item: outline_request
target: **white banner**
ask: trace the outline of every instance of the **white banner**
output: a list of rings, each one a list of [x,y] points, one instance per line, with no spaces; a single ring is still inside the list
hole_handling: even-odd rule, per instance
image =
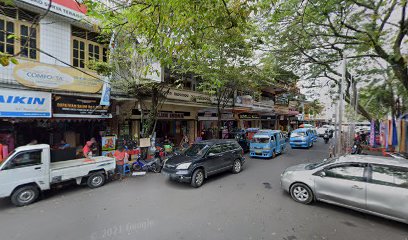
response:
[[[37,118],[41,117],[46,118],[51,118],[51,93],[32,91],[27,91],[7,89],[0,89],[0,117],[21,118]]]

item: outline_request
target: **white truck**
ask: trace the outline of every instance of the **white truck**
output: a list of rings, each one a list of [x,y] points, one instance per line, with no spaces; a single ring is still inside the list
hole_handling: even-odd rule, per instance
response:
[[[53,185],[68,181],[74,181],[78,184],[86,184],[91,188],[96,188],[102,186],[105,182],[107,178],[113,174],[116,166],[115,159],[103,156],[55,162],[55,159],[51,159],[51,154],[50,146],[45,144],[21,146],[12,151],[7,159],[0,163],[0,198],[10,197],[13,204],[17,206],[23,206],[33,203],[38,197],[41,191],[50,189]]]

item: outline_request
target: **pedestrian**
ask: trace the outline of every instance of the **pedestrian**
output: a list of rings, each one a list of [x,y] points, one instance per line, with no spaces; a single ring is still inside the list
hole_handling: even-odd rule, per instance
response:
[[[92,142],[92,147],[91,147],[93,155],[98,156],[99,156],[99,146],[98,142],[97,142],[95,137],[93,137],[89,140]]]
[[[119,146],[117,150],[115,151],[114,155],[116,162],[116,168],[118,175],[119,173],[120,180],[122,180],[123,170],[125,169],[123,169],[125,162],[126,152],[124,150],[123,146]]]
[[[92,143],[91,141],[87,141],[84,147],[83,148],[83,155],[85,158],[89,158],[92,157],[92,151],[91,146],[92,148]]]
[[[59,144],[58,149],[61,149],[62,150],[70,147],[70,144],[66,143],[66,142],[63,138],[60,142],[60,146]]]

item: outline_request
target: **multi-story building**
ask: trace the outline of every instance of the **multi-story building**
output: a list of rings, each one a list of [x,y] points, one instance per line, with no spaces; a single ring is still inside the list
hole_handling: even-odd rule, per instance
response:
[[[87,64],[91,61],[106,61],[108,49],[107,43],[101,41],[98,36],[86,22],[82,20],[86,12],[86,8],[80,5],[74,0],[53,0],[51,6],[48,11],[49,1],[45,0],[38,1],[32,0],[16,0],[9,6],[0,0],[0,54],[16,55],[19,64],[11,63],[7,66],[0,66],[0,141],[11,150],[16,146],[26,144],[35,138],[39,142],[57,145],[61,139],[65,139],[71,145],[79,148],[88,140],[93,137],[98,138],[109,129],[112,116],[111,108],[107,106],[100,106],[101,91],[104,80],[94,72],[90,71]]]
[[[111,134],[133,137],[140,136],[141,122],[141,113],[148,110],[148,100],[143,104],[139,104],[136,100],[123,95],[113,96],[110,106],[100,106],[102,86],[106,80],[88,68],[90,61],[108,61],[109,44],[95,32],[86,17],[86,8],[80,5],[74,0],[53,0],[48,12],[49,0],[15,0],[12,6],[6,5],[0,0],[0,52],[17,56],[18,64],[10,63],[7,67],[0,66],[0,140],[12,150],[16,145],[23,145],[34,139],[55,146],[63,138],[71,145],[79,148],[93,136],[99,140],[102,135]],[[158,139],[167,135],[177,144],[185,133],[191,141],[199,137],[217,137],[210,130],[216,128],[218,119],[215,98],[197,91],[197,80],[191,76],[185,76],[183,87],[179,89],[171,89],[158,117],[157,130]],[[239,128],[279,128],[279,121],[290,115],[287,105],[280,109],[275,109],[275,96],[283,91],[280,89],[270,87],[255,97],[248,93],[237,93],[223,112],[221,118],[226,129]],[[148,76],[157,81],[169,80],[168,76],[163,74],[159,76]]]

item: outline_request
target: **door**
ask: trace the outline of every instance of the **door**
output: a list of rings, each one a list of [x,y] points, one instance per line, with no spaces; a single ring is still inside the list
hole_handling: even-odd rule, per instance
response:
[[[222,144],[222,149],[223,155],[221,159],[219,160],[223,161],[223,167],[230,167],[232,166],[235,159],[234,153],[235,145],[232,143],[224,143],[226,144]]]
[[[224,167],[225,163],[223,160],[224,154],[222,151],[222,145],[220,144],[214,144],[209,150],[206,157],[205,163],[205,167],[207,170],[208,174],[212,174],[215,173]]]
[[[0,195],[6,194],[10,194],[14,189],[16,187],[20,185],[34,182],[38,184],[41,189],[47,189],[49,181],[48,180],[48,170],[42,162],[42,150],[36,150],[20,152],[18,153],[7,162],[0,171]]]
[[[365,209],[366,207],[366,170],[366,165],[358,163],[352,163],[348,164],[344,164],[331,166],[323,170],[324,174],[315,178],[315,187],[316,195],[319,200],[324,200],[344,205]]]
[[[271,135],[270,140],[269,146],[270,150],[270,154],[274,153],[272,152],[275,151],[275,153],[278,153],[277,142],[276,135]]]
[[[369,182],[367,185],[367,206],[368,210],[407,221],[408,221],[408,169],[406,168],[382,165],[377,165],[373,164],[371,167],[371,172]]]

